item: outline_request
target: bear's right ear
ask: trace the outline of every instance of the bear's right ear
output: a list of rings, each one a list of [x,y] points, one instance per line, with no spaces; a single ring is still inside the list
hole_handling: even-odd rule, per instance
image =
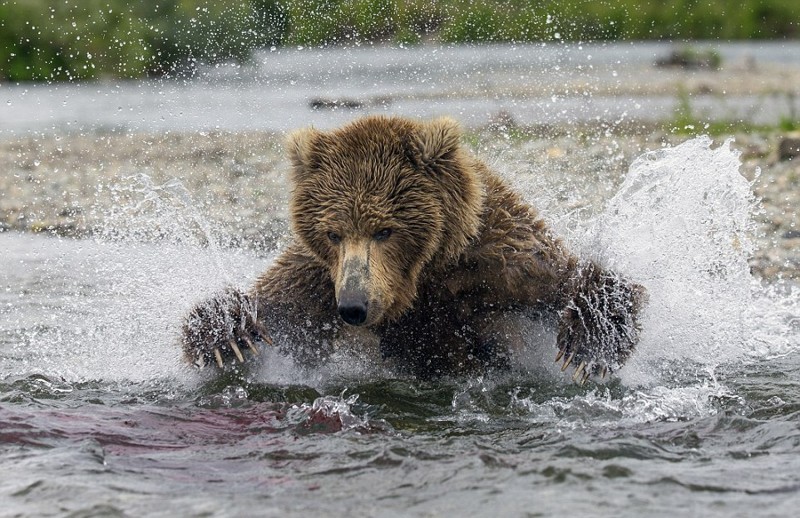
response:
[[[460,146],[460,140],[462,136],[462,131],[457,121],[447,117],[442,117],[422,124],[422,127],[418,129],[412,143],[411,157],[416,166],[429,170],[434,170],[449,163]]]
[[[286,145],[287,153],[293,167],[295,181],[301,178],[319,165],[319,161],[318,144],[322,136],[321,132],[313,128],[306,128],[294,131],[287,136]]]

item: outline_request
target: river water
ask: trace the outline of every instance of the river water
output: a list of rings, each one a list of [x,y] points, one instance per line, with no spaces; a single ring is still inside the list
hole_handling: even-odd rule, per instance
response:
[[[746,260],[753,251],[753,212],[758,209],[749,184],[739,173],[739,157],[730,147],[699,138],[641,156],[596,213],[576,215],[564,208],[556,226],[582,255],[594,257],[648,287],[650,294],[640,345],[628,364],[606,383],[576,386],[551,363],[554,356],[520,358],[510,373],[489,378],[462,378],[425,382],[396,376],[346,356],[319,370],[305,371],[269,349],[249,371],[219,376],[183,365],[177,344],[181,319],[195,302],[228,285],[247,286],[274,257],[187,236],[166,220],[193,221],[201,233],[208,223],[178,182],[159,187],[137,179],[129,213],[122,205],[94,238],[79,240],[0,232],[0,487],[1,515],[16,516],[264,516],[555,515],[674,516],[793,516],[800,499],[800,287],[785,281],[753,279]],[[249,94],[257,86],[222,76],[171,88],[216,91],[220,97],[207,96],[208,112],[185,101],[184,121],[167,100],[133,109],[133,116],[103,118],[102,110],[74,110],[80,98],[108,102],[106,95],[64,93],[118,87],[140,100],[153,98],[150,84],[14,87],[13,110],[38,95],[29,116],[3,125],[10,133],[122,127],[152,131],[201,129],[209,120],[228,129],[280,129],[313,121],[323,127],[355,115],[351,111],[313,112],[304,104],[313,91],[299,81],[270,94],[303,99],[302,107],[288,104],[255,122]],[[270,73],[290,78],[300,51],[281,52]],[[153,229],[152,237],[114,227],[125,216],[146,219],[138,228]],[[528,334],[531,342],[553,344],[554,335],[546,322]],[[145,210],[161,198],[177,197],[174,214]],[[372,95],[384,82],[380,74],[359,84]],[[330,66],[330,97],[335,97],[339,68]],[[219,106],[242,103],[229,120]],[[613,53],[596,51],[593,60],[614,62]],[[468,49],[477,58],[493,59],[490,50]],[[449,106],[433,96],[425,102],[443,111]],[[387,59],[394,51],[366,49],[365,59],[375,52]],[[62,110],[43,99],[62,99]],[[542,199],[544,206],[558,207],[558,200]],[[497,107],[484,99],[484,113]]]
[[[633,121],[658,122],[671,118],[679,104],[681,91],[690,97],[692,113],[701,119],[747,120],[759,124],[776,124],[783,117],[800,114],[800,97],[793,89],[800,70],[800,43],[795,41],[743,43],[698,43],[696,49],[718,51],[723,63],[722,71],[658,69],[652,64],[682,46],[668,43],[640,43],[505,45],[470,47],[367,47],[343,49],[283,49],[258,53],[249,65],[224,65],[202,70],[191,80],[35,85],[0,84],[0,133],[102,130],[152,131],[181,130],[254,130],[283,131],[311,124],[321,128],[330,128],[365,112],[384,112],[423,117],[453,115],[470,127],[486,125],[501,112],[510,114],[519,125],[555,125],[580,122],[624,123]],[[311,110],[313,100],[356,102],[359,108]]]

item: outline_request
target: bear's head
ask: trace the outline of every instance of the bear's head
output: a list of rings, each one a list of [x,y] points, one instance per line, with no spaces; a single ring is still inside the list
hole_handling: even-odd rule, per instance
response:
[[[373,325],[399,317],[414,304],[424,271],[445,269],[454,262],[478,231],[484,195],[482,182],[476,163],[460,145],[461,132],[457,122],[445,118],[424,122],[395,117],[368,116],[329,133],[307,128],[291,134],[288,141],[288,152],[292,165],[293,188],[290,205],[292,227],[298,239],[329,271],[334,284],[338,311],[345,322],[354,325]]]

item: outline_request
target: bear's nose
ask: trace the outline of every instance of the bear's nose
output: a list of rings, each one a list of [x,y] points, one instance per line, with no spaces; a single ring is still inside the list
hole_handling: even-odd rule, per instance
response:
[[[338,311],[343,320],[348,324],[357,326],[363,324],[367,318],[367,301],[353,293],[343,293],[339,300]]]

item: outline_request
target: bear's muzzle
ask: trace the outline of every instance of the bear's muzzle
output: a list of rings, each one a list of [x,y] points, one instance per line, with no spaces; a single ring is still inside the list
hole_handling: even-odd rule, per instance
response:
[[[341,294],[338,305],[338,311],[343,320],[347,323],[355,326],[362,325],[367,319],[367,314],[368,302],[362,293],[347,291]]]
[[[337,294],[338,311],[341,317],[346,323],[356,326],[364,324],[368,319],[369,296],[368,282],[369,276],[368,261],[360,256],[346,258],[343,268],[342,282]]]

